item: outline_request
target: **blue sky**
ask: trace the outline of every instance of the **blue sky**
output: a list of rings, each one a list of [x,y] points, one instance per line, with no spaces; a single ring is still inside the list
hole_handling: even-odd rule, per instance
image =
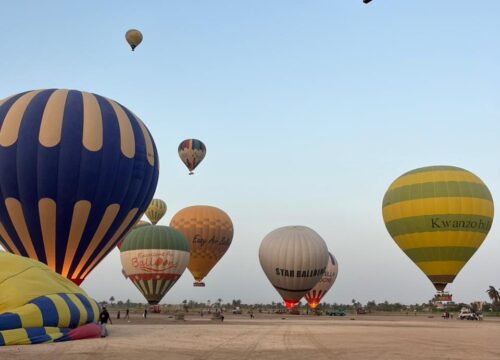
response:
[[[17,1],[2,3],[0,74],[0,98],[29,89],[59,87],[90,91],[113,98],[134,111],[150,127],[159,151],[161,167],[157,196],[166,200],[170,209],[161,223],[168,224],[175,212],[188,205],[207,204],[223,208],[233,219],[236,235],[227,254],[208,276],[206,289],[192,288],[192,276],[187,272],[165,298],[166,303],[185,300],[241,299],[245,302],[278,301],[280,297],[269,284],[260,267],[257,254],[260,241],[270,231],[280,226],[298,224],[312,227],[323,237],[339,262],[339,277],[325,301],[350,302],[352,298],[360,300],[423,302],[433,297],[433,286],[392,241],[384,226],[381,214],[381,200],[389,184],[403,172],[422,166],[440,164],[460,166],[478,174],[489,187],[496,201],[500,190],[499,139],[500,27],[500,1],[375,0],[367,6],[356,0],[161,1]],[[500,244],[496,221],[488,238],[449,288],[459,302],[484,299],[487,285],[500,286]],[[121,277],[118,252],[113,252],[86,280],[83,287],[97,298],[142,299],[136,288]],[[189,178],[175,151],[180,140],[193,137],[205,141],[208,155],[194,176]],[[144,42],[132,54],[123,38],[126,29],[137,28],[144,33]]]

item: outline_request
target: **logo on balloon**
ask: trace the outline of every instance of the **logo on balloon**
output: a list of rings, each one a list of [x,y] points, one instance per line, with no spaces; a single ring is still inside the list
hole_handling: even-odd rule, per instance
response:
[[[193,240],[193,244],[201,246],[205,246],[206,244],[210,245],[225,246],[229,246],[231,243],[232,239],[224,237],[218,239],[214,236],[208,240],[203,238],[200,234],[195,234]]]
[[[175,268],[179,265],[173,261],[174,255],[173,253],[166,251],[155,251],[153,252],[141,252],[137,254],[138,255],[131,258],[133,268],[139,269],[146,272],[160,272]]]

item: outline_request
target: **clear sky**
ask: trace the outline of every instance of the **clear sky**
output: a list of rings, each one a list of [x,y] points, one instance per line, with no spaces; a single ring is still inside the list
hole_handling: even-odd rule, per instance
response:
[[[30,89],[59,87],[90,91],[117,100],[141,117],[154,136],[162,165],[156,196],[168,201],[168,213],[160,223],[168,225],[173,214],[184,207],[197,204],[215,205],[225,210],[234,222],[235,236],[228,252],[206,279],[207,288],[192,288],[192,276],[187,270],[163,301],[174,304],[186,299],[204,301],[241,299],[245,303],[280,301],[279,295],[270,285],[258,262],[258,247],[265,234],[283,225],[306,225],[318,231],[340,263],[338,280],[324,300],[328,302],[375,301],[427,302],[435,292],[429,281],[392,241],[383,224],[381,209],[383,195],[392,181],[407,170],[423,166],[444,164],[463,167],[480,176],[490,189],[496,202],[500,204],[500,70],[500,2],[496,0],[420,0],[416,1],[376,0],[365,6],[361,0],[272,0],[82,1],[18,0],[2,2],[0,28],[0,98]],[[487,285],[500,286],[500,243],[498,221],[494,221],[489,236],[449,288],[456,301],[486,300]],[[89,276],[82,286],[97,299],[144,300],[132,283],[121,276],[119,254],[116,249]],[[207,157],[191,177],[177,156],[177,144],[185,138],[200,138],[207,146]],[[142,30],[144,42],[132,54],[123,36],[130,27]]]

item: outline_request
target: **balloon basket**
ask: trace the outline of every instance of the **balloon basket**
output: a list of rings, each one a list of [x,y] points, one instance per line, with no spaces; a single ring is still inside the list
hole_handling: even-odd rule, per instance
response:
[[[193,285],[195,287],[205,287],[205,283],[203,282],[194,282]]]

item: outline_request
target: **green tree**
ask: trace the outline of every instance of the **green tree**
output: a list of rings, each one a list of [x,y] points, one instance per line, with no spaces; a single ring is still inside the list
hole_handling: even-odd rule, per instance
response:
[[[498,304],[496,303],[500,302],[500,295],[498,291],[494,288],[495,287],[490,285],[488,290],[486,291],[490,299],[492,300],[493,304]]]

